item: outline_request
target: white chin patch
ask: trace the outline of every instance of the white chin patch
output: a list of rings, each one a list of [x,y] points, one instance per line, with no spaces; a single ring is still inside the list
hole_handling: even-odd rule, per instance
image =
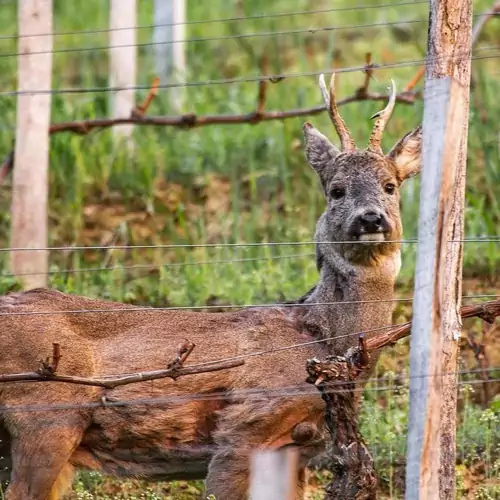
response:
[[[385,238],[383,233],[366,233],[368,234],[363,234],[359,236],[359,240],[361,241],[370,242],[383,242]]]

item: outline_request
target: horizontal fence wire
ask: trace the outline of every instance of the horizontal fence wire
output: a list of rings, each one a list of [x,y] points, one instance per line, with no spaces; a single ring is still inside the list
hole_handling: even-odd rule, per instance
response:
[[[447,377],[457,375],[482,374],[492,373],[500,370],[500,365],[491,367],[483,368],[463,369],[450,372],[441,372],[433,374],[415,375],[393,373],[389,375],[378,377],[360,378],[348,381],[342,380],[333,380],[328,382],[329,386],[341,387],[353,385],[360,385],[396,381],[400,386],[402,381],[408,381],[412,379],[421,379],[428,378]],[[228,391],[218,391],[222,394],[227,395],[237,393],[245,394],[246,393],[264,393],[278,391],[282,393],[288,390],[292,390],[296,389],[297,385],[292,386],[287,386],[276,389],[262,388],[255,388],[235,389]],[[126,376],[133,375],[133,373],[118,373],[118,374],[94,377],[97,379],[104,380],[122,376]],[[198,393],[198,396],[209,396],[218,393]],[[191,368],[203,365],[198,364],[196,365],[186,365]]]
[[[353,244],[366,245],[368,242],[357,240],[325,241],[305,240],[306,241],[260,242],[246,242],[228,243],[224,242],[216,243],[174,244],[132,245],[121,245],[73,246],[60,246],[35,248],[25,247],[4,247],[0,248],[0,252],[43,251],[83,251],[106,250],[127,250],[150,249],[182,249],[209,248],[240,248],[290,246],[297,246],[316,245],[319,243],[322,245],[340,245]],[[473,237],[448,240],[449,243],[500,243],[500,235],[486,235],[483,237]],[[419,239],[399,239],[397,240],[387,240],[383,243],[418,244]]]
[[[201,368],[220,363],[247,359],[299,348],[347,337],[358,336],[362,334],[377,332],[396,328],[403,325],[391,325],[388,326],[332,337],[301,343],[260,351],[233,356],[190,365],[189,368]],[[132,402],[106,402],[104,406],[127,405],[132,404],[136,405],[151,404],[168,404],[174,401],[172,397],[160,399],[156,398],[150,401],[146,400],[135,400]],[[93,404],[63,405],[51,404],[48,409],[62,409],[98,407],[103,406],[102,402]],[[42,411],[48,407],[40,408],[40,406],[26,405],[22,408],[15,408],[4,406],[0,407],[0,411]],[[444,373],[440,375],[447,375],[473,373],[480,373],[484,374],[489,372],[496,371],[497,367],[492,368],[484,368],[473,370],[464,370],[457,372]],[[209,398],[217,397],[226,399],[235,397],[235,390],[233,390],[217,396],[213,394],[208,395]],[[377,381],[379,379],[366,379],[363,380],[345,383],[341,382],[352,387],[352,385]],[[184,402],[196,396],[190,395],[173,397],[179,402]],[[482,379],[477,383],[488,383],[496,380],[486,380]],[[109,375],[104,377],[123,376],[130,375],[121,373],[123,374]],[[300,396],[307,395],[302,391],[296,395]],[[287,391],[284,397],[294,395]],[[203,394],[195,398],[208,396]],[[438,374],[424,376],[440,376]],[[396,388],[402,388],[399,384]],[[150,336],[149,340],[155,339]],[[471,383],[470,380],[464,383]],[[398,376],[399,381],[402,378]]]
[[[171,269],[196,266],[211,266],[226,265],[243,264],[253,262],[278,261],[282,260],[312,258],[317,255],[313,253],[308,253],[304,254],[277,255],[269,256],[244,258],[198,261],[170,262],[166,263],[135,264],[127,265],[111,265],[107,267],[79,268],[74,268],[54,269],[42,272],[21,272],[17,273],[5,272],[0,272],[0,277],[11,278],[33,276],[56,276],[70,274],[81,274],[98,272],[99,273],[104,272],[125,271],[129,272],[147,270]]]
[[[233,264],[273,260],[310,258],[315,257],[316,253],[305,253],[303,254],[277,255],[247,258],[225,259],[201,261],[193,261],[175,262],[159,264],[139,264],[115,266],[87,268],[64,269],[41,272],[0,273],[0,277],[12,277],[29,276],[52,275],[97,272],[128,271],[164,268],[176,268],[189,266]]]
[[[15,408],[9,407],[1,410],[11,413],[33,412],[44,411],[44,412],[91,408],[104,408],[117,409],[120,405],[115,403],[111,403],[105,405],[99,404],[92,406],[80,406],[76,408],[67,407],[55,408],[50,408],[40,405],[34,407],[20,406]],[[213,453],[220,449],[219,444],[202,444],[184,443],[182,444],[176,444],[169,447],[172,451],[184,452]],[[377,393],[396,392],[409,387],[396,385],[386,385],[388,386],[373,387],[365,388],[363,391],[367,393]],[[230,450],[243,452],[254,451],[261,451],[262,447],[243,443],[233,443]],[[477,379],[469,381],[461,381],[457,382],[457,387],[470,386],[497,382],[498,378],[486,381]],[[170,404],[178,404],[178,399],[171,402],[162,397],[162,401],[154,402],[146,401],[140,406],[160,406]],[[373,443],[370,447],[370,452],[374,458],[378,457],[382,453],[386,454],[383,449],[379,450],[380,444]],[[30,461],[31,465],[39,469],[43,469],[48,467],[46,462],[35,463]],[[295,391],[282,396],[285,397],[300,397],[305,395],[301,392]],[[334,393],[340,393],[344,394],[345,390],[335,390],[331,389],[324,392],[331,394]],[[0,472],[2,469],[2,461],[7,464],[6,457],[1,456],[0,459]],[[50,424],[53,429],[58,427],[57,421]],[[456,453],[459,457],[464,450],[456,449]],[[319,394],[318,389],[313,389],[311,395]],[[135,405],[125,405],[129,411]],[[354,388],[352,392],[357,393],[361,389]],[[10,467],[7,466],[2,470],[9,471]],[[255,399],[254,396],[249,395],[248,399]]]
[[[215,24],[215,23],[240,22],[287,17],[321,14],[335,12],[341,12],[367,10],[400,7],[427,3],[426,0],[417,0],[413,1],[405,1],[397,3],[389,3],[377,5],[369,4],[346,7],[341,7],[311,10],[307,10],[277,13],[262,14],[249,16],[229,17],[216,19],[196,20],[192,20],[175,23],[159,23],[133,26],[116,28],[104,28],[87,30],[69,31],[35,34],[11,35],[4,35],[0,36],[0,40],[12,40],[21,38],[49,36],[83,35],[114,32],[134,29],[138,30],[162,27],[169,27],[181,25]]]
[[[308,387],[298,385],[268,389],[259,388],[237,389],[208,393],[196,393],[172,395],[153,398],[142,398],[114,401],[112,399],[86,403],[65,403],[0,405],[0,412],[42,412],[77,410],[96,408],[107,408],[112,409],[122,407],[132,408],[142,406],[160,406],[176,404],[183,404],[196,401],[213,401],[264,400],[300,397],[320,396],[319,390],[313,386]],[[323,391],[330,394],[344,394],[348,391],[354,393],[399,391],[410,388],[408,384],[401,383],[400,380],[410,381],[413,376],[395,376],[391,378],[387,377],[374,378],[351,381],[332,381],[328,383],[329,387]],[[413,378],[429,378],[431,383],[442,383],[442,378],[483,372],[485,370],[475,369],[462,371],[420,376]],[[487,379],[457,380],[455,386],[462,386],[500,382],[500,378],[489,378]],[[399,382],[391,385],[377,386],[370,385],[380,382],[394,382],[395,379]],[[488,373],[498,371],[500,367],[487,368]],[[28,382],[18,382],[23,384]]]
[[[52,412],[57,412],[86,409],[108,409],[116,411],[121,407],[126,407],[128,412],[140,406],[159,407],[167,405],[184,404],[194,400],[180,396],[175,397],[166,397],[147,400],[128,401],[123,404],[116,402],[77,404],[72,405],[68,404],[39,405],[21,405],[0,407],[0,411],[11,413]],[[202,444],[186,443],[174,445],[168,448],[180,452],[201,452],[209,454],[218,451],[221,447],[216,444]],[[409,388],[408,386],[393,385],[359,388],[355,387],[349,392],[356,393],[363,392],[367,394],[372,393],[378,394],[383,393],[396,393]],[[311,387],[307,393],[300,391],[290,391],[282,395],[277,395],[275,399],[314,396],[320,394],[318,389]],[[479,379],[467,381],[460,381],[456,382],[457,387],[470,387],[479,384],[483,385],[498,382],[499,379],[491,379],[486,381]],[[261,450],[261,447],[240,443],[230,446],[233,451],[242,451]],[[243,399],[249,400],[264,399],[262,395],[249,394],[232,398],[236,401]],[[330,394],[345,394],[345,389],[328,389],[323,392]],[[371,454],[376,458],[380,453],[375,444],[371,446]],[[38,468],[47,468],[46,463],[31,464]],[[214,401],[208,398],[198,399],[193,401]],[[58,427],[57,421],[50,424],[53,429]],[[6,457],[0,457],[0,469],[2,466],[2,462]],[[457,450],[457,457],[463,450]],[[265,400],[270,400],[268,395]],[[8,466],[4,470],[9,471]]]
[[[361,300],[330,302],[290,303],[282,302],[284,303],[244,304],[185,306],[168,306],[162,307],[138,306],[115,308],[77,309],[64,310],[42,311],[0,312],[0,317],[5,316],[19,316],[17,317],[32,316],[70,315],[79,314],[117,314],[129,312],[140,312],[184,311],[199,310],[208,310],[256,308],[289,308],[296,307],[303,308],[321,306],[334,306],[385,303],[411,302],[414,298],[402,298],[400,299],[387,299]],[[484,298],[499,298],[500,295],[494,294],[477,294],[479,295],[464,296],[463,299]],[[359,335],[364,332],[357,332],[357,333],[345,335],[346,336]],[[380,330],[391,328],[395,325],[384,327]],[[367,332],[376,331],[380,329],[365,331]],[[0,307],[2,306],[0,297]]]
[[[196,87],[233,84],[266,82],[277,83],[288,78],[309,77],[332,73],[332,67],[321,70],[300,72],[284,73],[264,76],[258,75],[243,77],[227,78],[201,81],[170,83],[161,83],[157,85],[157,89],[164,89],[188,87]],[[4,91],[0,92],[0,96],[32,95],[97,93],[114,92],[126,90],[150,90],[151,84],[141,84],[143,85],[103,87],[82,87],[55,89],[38,89],[21,91],[17,90]],[[442,62],[458,60],[462,57],[473,60],[486,60],[499,58],[500,54],[488,55],[477,55],[470,57],[469,53],[464,51],[463,53],[458,53],[451,56],[439,56],[389,63],[382,63],[375,65],[373,69],[391,69],[420,66],[424,65],[429,62]],[[341,74],[361,71],[366,72],[366,65],[335,68],[335,72]],[[500,50],[500,46],[494,46],[476,49],[476,52],[481,51]]]
[[[16,57],[51,54],[89,52],[114,49],[135,47],[142,48],[151,46],[172,45],[178,43],[183,43],[185,44],[203,42],[232,40],[253,38],[283,36],[287,35],[304,34],[308,34],[315,35],[316,33],[329,32],[344,30],[351,30],[390,26],[416,24],[427,22],[427,18],[422,19],[388,22],[373,23],[353,25],[317,27],[318,28],[304,28],[281,31],[272,31],[224,35],[209,37],[201,37],[176,40],[141,42],[131,44],[111,45],[106,45],[87,47],[75,47],[29,52],[31,53],[20,52],[16,52],[0,54],[0,58]]]
[[[374,328],[342,335],[317,339],[311,341],[284,346],[262,351],[258,351],[253,353],[248,353],[227,358],[197,364],[196,367],[206,366],[224,361],[234,361],[263,356],[280,352],[296,349],[327,342],[339,339],[363,335],[370,333],[385,331],[393,329],[402,325],[390,325],[382,327]]]
[[[179,23],[164,23],[144,24],[115,28],[99,28],[88,30],[66,31],[56,31],[49,33],[32,33],[20,35],[1,35],[0,40],[16,40],[26,38],[32,38],[48,36],[61,36],[90,35],[102,33],[110,33],[116,31],[138,30],[197,24],[211,24],[225,22],[229,22],[248,21],[260,19],[270,19],[282,17],[288,17],[318,14],[324,14],[332,12],[342,12],[389,8],[409,6],[428,3],[426,0],[416,0],[411,2],[391,3],[376,5],[359,5],[352,7],[340,7],[328,9],[309,10],[271,14],[263,14],[254,16],[240,17],[233,17],[217,19],[199,20],[186,21]],[[484,12],[482,13],[473,15],[474,18],[496,16],[498,13]],[[185,43],[192,40],[174,40],[162,42],[166,44],[177,43]],[[408,21],[398,21],[391,23],[384,23],[385,26],[392,24],[404,24]],[[427,19],[423,19],[416,22],[427,22]],[[364,26],[358,24],[353,27],[358,28]],[[315,28],[310,29],[314,32]]]

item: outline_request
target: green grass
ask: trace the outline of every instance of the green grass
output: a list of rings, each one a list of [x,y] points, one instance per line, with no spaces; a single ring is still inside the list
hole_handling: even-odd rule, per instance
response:
[[[408,422],[408,390],[405,385],[393,390],[372,391],[377,388],[377,384],[371,383],[365,392],[360,422],[362,434],[366,441],[373,456],[380,483],[380,489],[391,498],[400,498],[404,484],[406,444],[406,439],[401,439],[405,435]],[[471,395],[474,391],[474,385],[462,384],[459,390],[460,404],[463,408],[459,418],[457,430],[457,498],[468,498],[468,490],[462,481],[465,471],[476,471],[477,476],[476,482],[494,483],[483,487],[483,494],[493,494],[500,486],[497,481],[500,474],[500,406],[498,401],[494,401],[486,408],[482,408],[472,402]],[[378,383],[379,387],[398,385],[396,373],[386,372],[383,382]]]
[[[83,137],[63,133],[52,137],[50,152],[50,246],[125,244],[188,244],[312,240],[316,220],[324,207],[318,181],[305,162],[301,143],[303,118],[255,125],[213,126],[190,130],[136,127],[134,156],[114,144],[110,130]],[[52,252],[50,286],[70,292],[150,305],[253,304],[297,297],[317,279],[311,245],[300,246],[207,248],[79,252]],[[230,40],[188,43],[189,81],[199,81],[260,75],[259,60],[266,53],[271,74],[290,73],[363,65],[366,51],[372,51],[374,62],[382,64],[420,59],[425,55],[427,4],[417,5],[187,26],[187,38],[212,37],[243,33],[282,31],[331,26],[422,20],[413,24]],[[466,236],[475,237],[499,234],[500,213],[500,173],[498,147],[498,119],[499,113],[497,60],[474,60],[471,105],[465,221]],[[387,493],[397,491],[397,460],[404,455],[405,398],[395,395],[385,401],[368,396],[363,428],[366,438],[380,453],[375,456]],[[273,1],[189,0],[188,19],[195,20],[307,9],[352,6],[348,1],[277,0]],[[255,109],[257,93],[256,83],[188,87],[184,111],[200,114],[241,114]],[[54,54],[53,88],[107,86],[107,51]],[[55,30],[72,31],[107,27],[107,3],[100,0],[55,2]],[[281,110],[318,105],[320,98],[315,77],[288,78],[268,87],[266,109]],[[52,118],[54,122],[108,116],[108,95],[104,93],[53,95]],[[470,458],[475,453],[489,454],[489,472],[494,471],[496,433],[490,434],[489,449],[485,444],[487,424],[481,420],[483,412],[470,401],[465,412],[467,425],[459,432],[465,455]],[[494,279],[500,262],[499,243],[466,243],[463,268],[467,275]],[[383,103],[363,102],[344,106],[340,110],[358,144],[366,144],[372,123],[368,119]],[[422,102],[412,106],[397,105],[383,140],[386,150],[422,119]],[[408,181],[401,198],[406,238],[416,238],[419,195],[419,180]],[[0,97],[0,158],[9,152],[15,129],[15,97]],[[371,90],[383,91],[391,77],[401,90],[418,69],[414,66],[378,70]],[[87,36],[69,35],[55,38],[55,49],[108,45],[106,33]],[[0,187],[0,245],[9,246],[10,186]],[[10,90],[16,87],[16,59],[0,56],[0,90]],[[151,46],[139,49],[139,85],[149,85],[154,75]],[[0,19],[4,35],[16,33],[16,1],[1,2]],[[414,273],[415,245],[405,244],[400,286],[408,286]],[[361,72],[342,75],[338,78],[338,97],[350,95],[364,80]],[[500,45],[498,21],[494,19],[485,29],[476,48]],[[0,253],[0,293],[18,287],[8,272],[8,253]],[[149,115],[170,114],[169,90],[161,90],[148,111]],[[312,123],[334,139],[334,131],[326,115],[310,117]],[[139,2],[141,25],[152,23],[152,2]],[[0,39],[0,55],[17,51],[16,40]],[[138,40],[145,43],[152,39],[150,28],[139,31]],[[490,5],[486,0],[473,2],[477,14]],[[123,269],[119,267],[150,264],[151,268]],[[363,0],[362,4],[379,5],[386,1]],[[138,102],[147,94],[144,90],[136,93]],[[108,267],[98,272],[84,269]]]

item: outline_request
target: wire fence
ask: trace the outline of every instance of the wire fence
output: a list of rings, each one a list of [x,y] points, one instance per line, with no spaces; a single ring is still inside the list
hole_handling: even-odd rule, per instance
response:
[[[41,51],[33,52],[29,55],[85,52],[99,50],[107,50],[115,48],[142,47],[161,45],[169,45],[179,43],[194,43],[214,41],[235,40],[247,38],[270,37],[300,34],[309,34],[313,35],[317,33],[344,30],[354,30],[370,28],[419,24],[428,22],[427,17],[422,19],[402,20],[391,22],[383,22],[362,24],[330,26],[315,28],[308,28],[292,30],[249,33],[210,37],[191,38],[178,40],[170,40],[166,41],[129,44],[96,46],[91,47],[69,48],[56,49],[48,51]],[[101,33],[106,33],[117,31],[174,26],[175,24],[170,23],[166,24],[150,25],[124,28],[111,28],[99,30],[79,31],[72,32],[52,33],[51,36],[74,35],[81,35]],[[360,10],[360,7],[342,9],[330,9],[315,11],[308,11],[299,13],[283,14],[288,16],[293,15],[323,13],[353,10]],[[8,40],[32,37],[49,36],[46,34],[34,34],[31,35],[0,36],[0,40]],[[11,53],[0,54],[0,58],[25,56],[27,54],[20,52],[15,52]],[[477,14],[473,17],[479,18],[485,16],[485,14]],[[418,1],[410,4],[421,4],[426,2]],[[375,8],[376,6],[363,6],[362,8]],[[409,5],[410,3],[401,3],[400,6]],[[222,22],[215,19],[213,22]],[[186,22],[181,24],[194,24]],[[203,20],[198,22],[205,23]],[[385,6],[394,6],[389,4]]]
[[[190,306],[142,307],[137,306],[131,307],[123,307],[117,310],[115,307],[103,308],[49,310],[12,312],[0,312],[0,316],[18,317],[33,316],[88,314],[99,314],[103,313],[118,314],[143,311],[148,312],[206,310],[261,308],[274,308],[278,307],[289,308],[305,308],[321,306],[339,307],[349,305],[374,304],[412,302],[413,298],[400,298],[396,299],[339,301],[327,302],[281,303],[277,302],[268,304],[226,304]],[[490,298],[496,298],[500,296],[496,294],[478,294],[462,296],[463,299]],[[357,332],[345,336],[359,336],[362,332]],[[324,340],[312,341],[312,344],[325,341]],[[379,329],[374,330],[367,330],[366,332],[378,331]],[[392,327],[384,327],[379,330],[383,330]],[[333,341],[333,337],[328,339]],[[334,338],[342,338],[342,336]]]
[[[309,396],[318,398],[319,394],[316,387],[300,388],[296,385],[284,388],[270,389],[234,389],[227,391],[204,393],[194,393],[148,398],[140,398],[128,400],[119,400],[107,399],[86,403],[67,403],[2,405],[1,411],[10,413],[53,412],[101,408],[114,409],[122,407],[157,406],[179,405],[199,401],[229,401],[236,402],[240,400],[265,400],[272,401],[278,399]],[[374,384],[391,381],[388,377],[382,377],[363,380],[332,383],[333,388],[325,389],[326,394],[343,394],[347,391],[354,393],[373,393],[401,391],[409,388],[408,384],[399,381],[395,384],[363,387],[367,384]],[[485,380],[481,378],[469,380],[460,380],[455,383],[459,386],[472,386],[482,384],[492,384],[500,381],[500,377]],[[435,375],[436,379],[459,374],[463,375],[480,373],[480,369],[460,372]],[[499,367],[488,369],[488,373],[498,371]],[[403,377],[403,380],[409,381],[412,377]],[[157,385],[153,392],[160,392]],[[143,391],[148,393],[148,388]]]
[[[122,265],[111,265],[85,268],[58,268],[41,272],[21,272],[16,273],[2,272],[0,276],[7,277],[37,276],[108,272],[119,271],[137,271],[142,270],[178,268],[193,266],[233,265],[254,262],[309,259],[316,257],[314,253],[267,255],[258,257],[238,258],[175,262]],[[229,248],[237,250],[245,250],[251,248],[302,246],[317,245],[316,241],[291,241],[283,242],[214,243],[208,244],[172,244],[140,245],[74,246],[38,248],[0,248],[0,253],[5,252],[41,251],[58,252],[77,252],[103,250],[107,251],[114,250],[120,251],[141,250],[163,250],[184,249],[188,250],[204,248],[204,249]],[[500,237],[488,236],[458,240],[449,240],[455,243],[500,243]],[[344,241],[321,242],[321,245],[360,245],[364,242],[358,240]],[[386,243],[410,244],[419,244],[417,239],[407,240],[387,240]],[[476,296],[464,296],[465,299],[477,297]]]
[[[266,247],[295,246],[316,245],[319,241],[313,240],[304,241],[262,242],[244,242],[230,243],[226,242],[214,243],[159,244],[149,245],[126,245],[68,246],[46,247],[42,248],[20,247],[0,248],[0,252],[45,251],[76,251],[99,250],[124,250],[157,249],[161,250],[170,249],[193,249],[198,248],[243,247],[247,248],[252,247]],[[448,242],[455,243],[500,243],[500,236],[494,235],[448,240]],[[359,240],[343,240],[339,241],[320,241],[321,245],[366,245],[366,242]],[[418,244],[418,239],[410,239],[398,240],[386,239],[383,243],[408,244]]]
[[[6,35],[0,36],[0,40],[5,39],[16,39],[24,37],[55,36],[80,35],[103,33],[108,33],[114,31],[120,31],[133,29],[137,30],[180,25],[193,25],[200,24],[204,25],[217,23],[238,22],[245,22],[253,20],[265,20],[283,17],[289,17],[320,14],[325,14],[335,12],[344,12],[390,8],[420,4],[426,4],[425,0],[417,0],[410,2],[400,2],[381,4],[376,5],[372,4],[358,5],[350,7],[339,7],[323,9],[305,10],[290,12],[274,13],[270,13],[259,15],[255,15],[214,19],[196,20],[188,20],[178,23],[157,23],[145,25],[138,25],[125,27],[100,29],[56,32],[39,34],[38,33],[21,35]]]
[[[173,262],[154,264],[112,265],[100,267],[86,268],[81,268],[77,267],[64,269],[54,269],[50,271],[38,272],[1,273],[0,276],[10,278],[28,276],[47,276],[71,274],[92,273],[100,272],[131,271],[180,268],[195,266],[205,266],[228,265],[242,264],[252,262],[261,262],[299,259],[314,258],[316,254],[310,253],[311,254],[273,255],[257,257],[196,261]],[[463,296],[463,298],[472,298],[478,296]]]
[[[175,83],[164,83],[158,84],[158,89],[167,89],[201,87],[220,85],[229,85],[247,83],[269,82],[275,84],[289,78],[316,77],[322,74],[331,73],[332,68],[325,68],[321,70],[272,74],[267,76],[257,75],[238,78],[224,78],[201,81],[194,81]],[[117,92],[128,90],[149,90],[151,86],[144,84],[139,85],[71,88],[51,89],[36,89],[23,91],[13,90],[0,92],[0,97],[10,97],[22,95],[45,95],[68,94],[97,93]],[[444,62],[459,61],[460,57],[469,58],[468,53],[458,53],[452,56],[448,56],[429,58],[414,59],[398,62],[377,64],[377,70],[416,67],[423,66],[434,61]],[[335,73],[341,74],[366,71],[366,65],[351,66],[335,68]],[[500,53],[492,55],[472,55],[472,61],[496,59],[500,57]],[[493,46],[476,50],[485,51],[500,50],[500,46]],[[440,93],[435,93],[433,97],[439,97]]]
[[[194,390],[184,393],[171,382],[167,389],[170,393],[159,396],[166,386],[165,382],[143,382],[145,397],[114,400],[112,395],[83,403],[45,402],[0,405],[0,414],[67,411],[99,408],[113,410],[121,408],[157,407],[202,402],[274,401],[279,399],[319,397],[318,388],[304,383],[277,387],[239,387],[207,393]],[[397,297],[389,299],[355,300],[189,305],[150,307],[116,305],[102,306],[103,302],[80,308],[57,309],[43,308],[32,310],[13,310],[8,298],[4,303],[0,297],[0,317],[15,318],[21,322],[22,318],[41,317],[51,321],[53,316],[108,314],[119,316],[135,312],[160,314],[170,311],[221,310],[291,308],[334,308],[362,305],[413,303],[413,297]],[[26,55],[22,50],[0,53],[0,62],[15,58],[19,60],[26,56],[91,53],[116,49],[157,47],[200,43],[237,41],[301,35],[310,36],[341,31],[357,32],[374,28],[392,28],[427,24],[427,18],[405,19],[401,20],[352,24],[333,24],[282,30],[256,31],[245,33],[120,44],[55,48],[50,50],[35,50]],[[46,37],[81,36],[168,27],[252,21],[391,8],[406,8],[427,2],[419,0],[412,2],[388,3],[304,10],[244,16],[115,27],[35,33],[18,35],[0,35],[0,42]],[[124,252],[140,250],[162,251],[167,250],[228,249],[238,251],[253,249],[275,249],[316,246],[318,240],[300,241],[273,241],[120,245],[115,244],[80,246],[16,246],[0,248],[0,255],[4,256],[32,252],[66,253],[96,251],[112,251]],[[199,260],[186,260],[182,262],[140,263],[117,265],[99,265],[95,267],[67,267],[39,271],[3,272],[0,278],[65,275],[76,273],[103,273],[164,268],[169,269],[197,266],[235,265],[256,262],[308,259],[314,259],[315,253],[293,253],[287,254]],[[243,84],[247,83],[276,84],[286,79],[307,78],[333,71],[330,67],[322,70],[280,71],[274,74],[242,75],[193,80],[187,78],[156,84],[156,90]],[[414,375],[399,374],[395,376],[370,377],[330,382],[325,394],[361,393],[374,394],[408,390],[410,381],[422,377]],[[188,367],[201,368],[223,362],[244,361],[348,338],[354,339],[391,330],[394,324],[280,346],[249,352],[199,362]],[[104,86],[90,85],[69,87],[21,90],[0,90],[0,98],[42,95],[101,94],[108,95],[115,92],[151,90],[151,84],[111,85]],[[468,60],[470,53],[462,50],[449,57],[417,58],[372,64],[342,66],[334,69],[336,73],[362,72],[370,80],[374,71],[401,68],[421,67],[435,62],[448,63]],[[444,378],[455,378],[457,387],[497,384],[500,380],[497,376],[500,366],[493,365],[427,375],[430,384],[441,384]],[[485,234],[441,242],[471,245],[500,243],[500,234]],[[500,45],[475,47],[471,61],[497,60],[500,56]],[[500,295],[493,293],[471,293],[461,295],[461,300],[499,299]],[[366,245],[362,240],[320,242],[321,246]],[[144,342],[165,342],[167,337],[152,328]],[[385,240],[386,244],[416,245],[420,243],[418,239]],[[198,445],[194,448],[213,452],[215,445]],[[496,14],[490,12],[473,15],[476,20]],[[426,95],[428,99],[443,97],[439,91]],[[126,376],[134,373],[106,374],[100,377]],[[265,97],[259,97],[258,109],[262,112]],[[413,84],[410,89],[402,92],[413,92]]]
[[[310,28],[282,31],[262,32],[212,37],[205,37],[166,41],[116,45],[107,45],[87,47],[54,49],[49,51],[39,51],[33,52],[29,55],[72,53],[107,50],[119,48],[142,47],[153,47],[159,45],[170,45],[176,43],[195,43],[216,41],[237,40],[241,39],[302,34],[312,34],[342,30],[364,29],[369,28],[422,23],[427,22],[427,19],[420,19],[416,20],[400,21],[395,22],[371,23],[359,25],[331,26],[320,28]],[[27,55],[19,52],[0,54],[0,57],[18,57]]]
[[[277,401],[298,398],[318,397],[318,390],[313,387],[304,387],[291,386],[287,387],[264,389],[260,388],[250,389],[240,389],[208,393],[192,393],[188,395],[175,395],[117,401],[104,398],[99,401],[82,404],[60,403],[25,405],[21,404],[11,405],[2,405],[1,411],[8,415],[35,413],[40,416],[56,412],[62,416],[64,412],[94,410],[116,412],[121,410],[129,411],[135,408],[138,412],[146,408],[150,411],[161,408],[163,410],[192,403],[221,402],[232,402],[267,403],[273,408]],[[390,377],[372,378],[360,381],[332,383],[332,386],[324,390],[325,394],[363,393],[370,395],[404,394],[407,398],[410,377]],[[211,454],[221,450],[218,443],[202,444],[186,439],[185,442],[173,443],[169,450],[179,452],[203,452]],[[479,385],[499,383],[500,378],[486,379],[456,380],[457,389],[470,388]],[[251,452],[259,450],[259,446],[249,443],[238,442],[231,445],[232,452]],[[438,374],[429,381],[430,384],[439,383],[442,376],[457,376],[475,374],[477,370],[462,370],[454,373]],[[2,469],[9,471],[11,467],[10,456],[0,456],[0,478]],[[379,449],[380,443],[374,443],[369,449],[375,458],[384,451]],[[65,423],[55,421],[50,424],[50,431],[67,428]],[[30,463],[38,469],[49,467],[47,462],[30,460]],[[463,457],[464,451],[460,447],[457,451],[457,457]],[[498,370],[500,366],[489,370],[491,372]]]
[[[69,246],[38,248],[23,247],[0,248],[0,252],[68,251],[72,252],[94,250],[185,249],[230,247],[237,248],[293,246],[315,245],[316,241],[293,241],[289,242],[271,242],[192,244],[138,245]],[[68,269],[57,269],[45,272],[3,273],[4,277],[101,272],[124,270],[147,269],[160,267],[169,268],[188,266],[230,264],[270,260],[310,258],[314,254],[295,254],[247,258],[165,263],[160,265],[144,264]],[[153,24],[132,26],[135,30],[180,24],[201,24],[242,21],[363,10],[406,7],[425,2],[419,1],[332,8],[295,11],[251,16],[229,17],[224,18],[176,23]],[[209,37],[175,40],[160,43],[164,44],[214,41],[304,33],[312,34],[322,31],[363,29],[371,27],[381,27],[428,22],[426,18],[391,22],[330,26],[319,28],[307,28],[295,30],[237,34],[217,37]],[[252,82],[278,82],[286,78],[316,76],[326,71],[283,73],[275,75],[188,82],[160,84],[158,88],[171,88],[181,86],[195,86]],[[149,90],[149,86],[138,85],[131,87],[118,87],[55,89],[22,91],[1,91],[0,96],[13,96],[27,94],[106,92],[125,90]],[[30,56],[39,54],[104,50],[120,47],[156,45],[154,41],[129,45],[68,48],[31,52]],[[248,304],[244,305],[188,306],[161,308],[157,310],[197,309],[255,307],[274,307],[276,304]],[[132,29],[128,27],[55,32],[50,34],[54,36],[93,34]],[[378,69],[421,65],[429,62],[429,58],[374,65]],[[452,240],[457,243],[500,243],[500,237],[493,235],[483,237]],[[18,35],[1,35],[0,40],[9,40],[22,38],[47,36],[48,32]],[[333,303],[300,304],[300,306],[355,304],[385,302],[386,301],[352,301]],[[357,71],[366,71],[366,66],[352,66],[335,69],[339,73]],[[363,244],[359,241],[333,241],[320,243],[324,245],[348,245]],[[464,299],[497,297],[492,294],[465,295]],[[387,243],[417,244],[417,239],[387,241]],[[23,57],[22,52],[0,54],[0,58]],[[479,47],[478,51],[500,50],[500,45],[489,47]],[[500,56],[496,54],[489,56],[473,56],[472,59],[495,58]],[[411,301],[412,298],[393,299],[391,302]],[[452,60],[469,55],[457,53]],[[58,314],[58,312],[48,312],[42,311],[35,314]],[[475,14],[475,18],[489,15],[489,13]],[[80,313],[86,311],[65,311],[65,313]],[[106,312],[106,310],[93,310],[87,312]],[[128,310],[142,310],[142,308],[131,308]]]

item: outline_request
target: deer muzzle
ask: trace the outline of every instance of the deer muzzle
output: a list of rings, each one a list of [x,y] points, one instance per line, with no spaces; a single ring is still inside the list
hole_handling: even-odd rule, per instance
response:
[[[356,238],[360,241],[373,242],[381,242],[385,241],[386,234],[390,232],[390,227],[386,217],[382,212],[375,210],[369,210],[358,215],[352,222],[349,232],[352,237]]]

